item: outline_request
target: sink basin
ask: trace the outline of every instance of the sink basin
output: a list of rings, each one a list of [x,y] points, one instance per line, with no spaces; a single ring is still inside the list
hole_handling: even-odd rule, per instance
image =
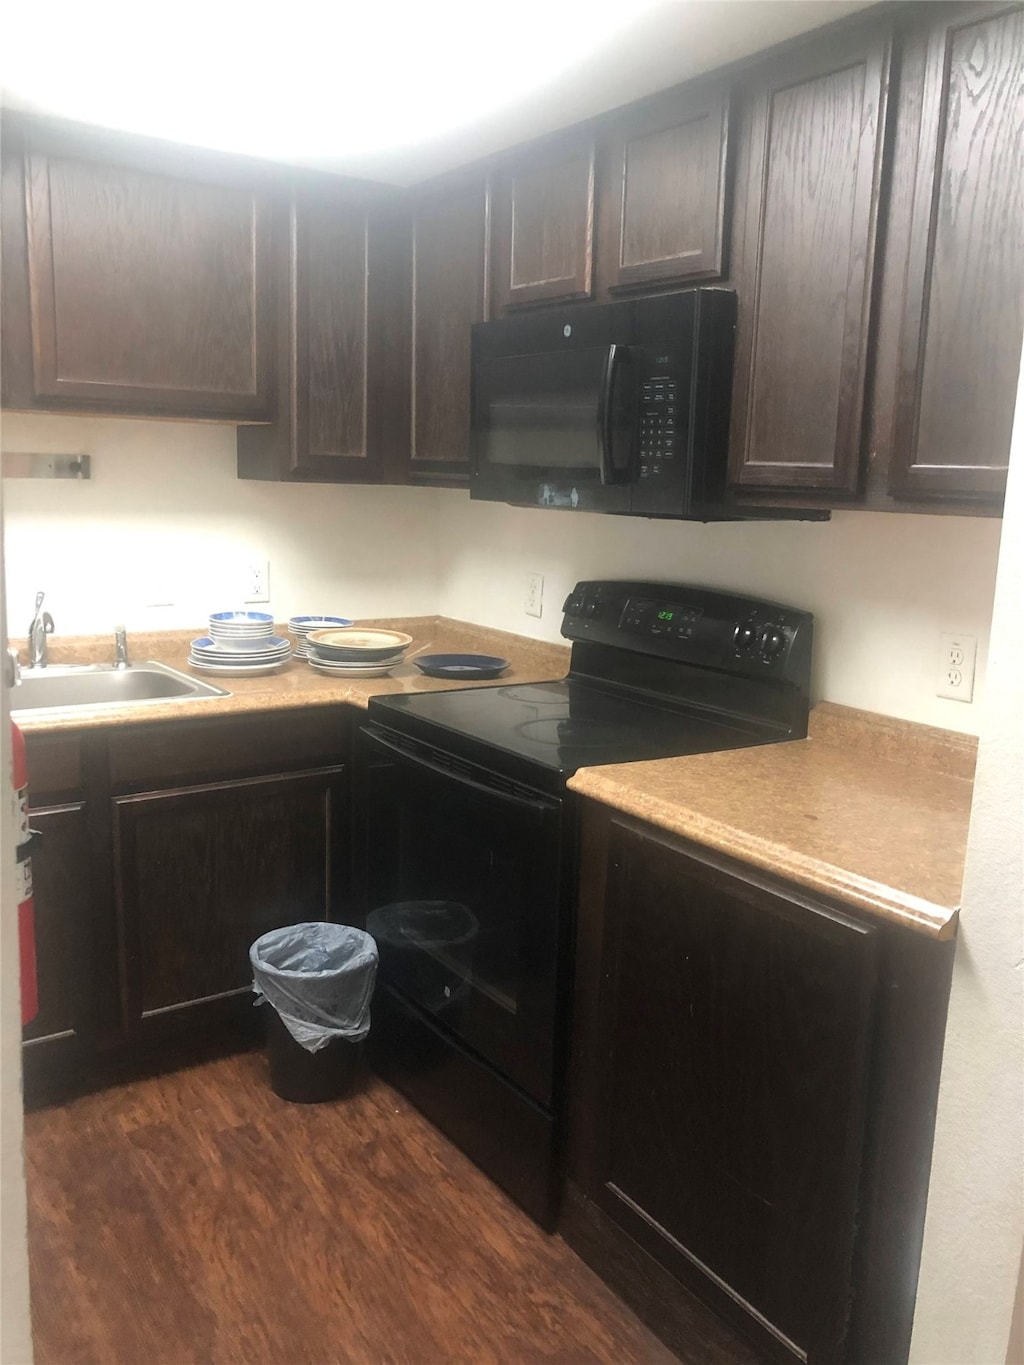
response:
[[[215,698],[230,695],[225,691],[154,661],[146,661],[124,668],[116,668],[111,665],[76,666],[52,665],[39,669],[23,669],[20,681],[10,691],[10,707],[13,714],[23,711],[144,704],[187,698]]]

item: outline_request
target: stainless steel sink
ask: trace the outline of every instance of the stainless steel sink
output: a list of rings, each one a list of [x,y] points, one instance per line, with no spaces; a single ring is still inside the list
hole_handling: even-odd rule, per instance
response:
[[[87,708],[155,703],[186,698],[214,698],[228,696],[228,692],[155,661],[145,661],[124,668],[102,665],[82,666],[52,665],[42,668],[22,670],[21,679],[10,691],[11,713],[44,709]]]

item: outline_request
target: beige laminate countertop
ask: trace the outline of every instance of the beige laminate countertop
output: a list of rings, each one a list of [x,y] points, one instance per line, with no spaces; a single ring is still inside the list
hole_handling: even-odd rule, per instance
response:
[[[152,659],[224,688],[231,695],[219,698],[191,698],[120,706],[17,712],[15,692],[11,698],[18,725],[26,734],[167,722],[174,720],[208,718],[346,703],[366,709],[370,698],[377,695],[448,690],[469,685],[465,682],[427,678],[409,658],[384,677],[369,679],[338,678],[315,672],[304,660],[293,659],[279,672],[262,677],[220,678],[191,669],[187,663],[189,643],[199,632],[193,631],[128,634],[129,654],[134,663]],[[358,622],[403,631],[413,637],[408,653],[483,653],[508,659],[511,666],[499,679],[471,684],[477,687],[563,678],[568,669],[570,648],[445,618],[433,616]],[[113,635],[98,637],[51,637],[49,655],[52,664],[111,662],[113,651]]]
[[[824,703],[813,710],[807,740],[687,757],[582,769],[569,780],[569,789],[754,866],[935,938],[952,938],[956,930],[971,802],[976,741],[970,737]]]
[[[569,780],[569,789],[748,864],[939,939],[955,935],[970,809],[976,742],[973,738],[823,702],[812,712],[807,740],[709,754],[581,769]],[[16,713],[19,726],[28,734],[145,724],[339,704],[365,708],[373,695],[449,690],[466,684],[427,678],[409,660],[380,679],[342,679],[318,674],[302,660],[294,660],[272,676],[216,680],[231,694],[221,698]],[[435,616],[359,622],[402,630],[414,637],[409,652],[481,652],[510,659],[510,668],[490,685],[558,679],[568,672],[569,648]],[[188,648],[195,631],[132,634],[128,641],[133,660],[155,659],[189,674]],[[52,663],[108,662],[112,653],[111,636],[52,638],[49,655]]]

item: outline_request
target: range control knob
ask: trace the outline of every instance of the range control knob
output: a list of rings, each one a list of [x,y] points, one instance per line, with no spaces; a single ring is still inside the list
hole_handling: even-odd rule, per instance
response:
[[[600,600],[595,597],[589,599],[584,603],[583,614],[587,617],[592,619],[598,617],[601,613],[601,605]]]
[[[756,638],[756,631],[753,621],[738,623],[734,631],[733,640],[737,650],[748,650],[754,645]]]
[[[759,642],[759,648],[761,656],[767,663],[773,660],[784,650],[786,643],[786,637],[777,626],[769,624],[763,628]]]
[[[563,605],[562,612],[571,615],[578,615],[583,601],[582,594],[577,593],[574,589],[567,597]]]

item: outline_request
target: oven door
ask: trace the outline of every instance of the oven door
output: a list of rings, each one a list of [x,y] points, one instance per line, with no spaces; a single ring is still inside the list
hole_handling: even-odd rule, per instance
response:
[[[552,1105],[557,991],[565,912],[561,861],[562,801],[509,784],[482,769],[371,723],[360,729],[360,834],[357,855],[367,929],[377,941],[380,957],[379,979],[541,1104]]]

